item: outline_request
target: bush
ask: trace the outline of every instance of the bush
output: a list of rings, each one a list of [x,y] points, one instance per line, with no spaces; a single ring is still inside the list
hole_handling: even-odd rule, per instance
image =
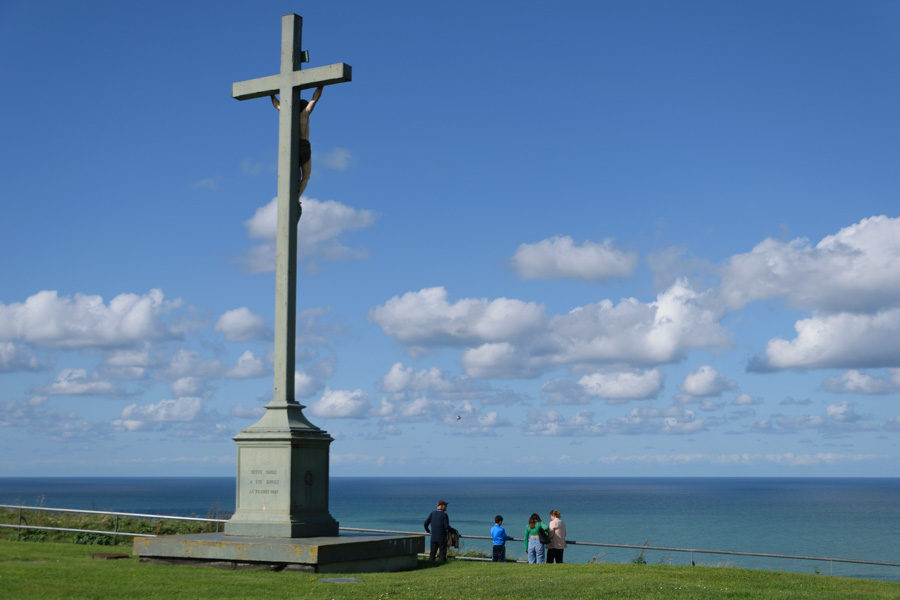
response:
[[[110,536],[105,534],[82,532],[80,532],[75,534],[72,540],[74,544],[87,545],[101,545],[105,546],[114,545],[114,539]]]
[[[47,536],[45,531],[37,530],[23,530],[21,534],[18,539],[21,541],[30,542],[43,542],[46,540]]]

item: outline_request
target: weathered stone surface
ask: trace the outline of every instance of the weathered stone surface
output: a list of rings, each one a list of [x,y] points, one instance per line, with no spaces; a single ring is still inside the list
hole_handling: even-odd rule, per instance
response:
[[[383,572],[411,569],[415,568],[418,554],[425,549],[424,536],[408,535],[343,534],[331,537],[310,537],[295,539],[233,536],[217,533],[143,538],[135,538],[133,552],[143,562],[161,562],[167,564],[183,564],[231,569],[287,570],[324,573]]]

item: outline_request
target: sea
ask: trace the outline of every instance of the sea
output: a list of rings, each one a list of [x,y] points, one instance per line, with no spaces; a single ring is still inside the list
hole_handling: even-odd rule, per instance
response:
[[[587,546],[583,542],[693,549],[695,553],[666,550],[644,550],[641,558],[648,563],[733,567],[900,581],[900,567],[836,562],[826,559],[837,558],[900,563],[900,478],[397,478],[330,478],[329,510],[342,527],[422,532],[424,521],[439,499],[447,500],[450,523],[464,535],[488,536],[495,516],[499,514],[509,535],[521,539],[531,513],[537,513],[549,522],[549,510],[559,510],[568,530],[567,539],[578,542],[564,551],[565,562],[633,562],[641,553],[640,549]],[[235,478],[133,478],[0,478],[0,504],[202,517],[230,514],[235,508]],[[697,552],[711,550],[819,557],[807,560]],[[490,551],[490,541],[464,538],[461,550]],[[508,542],[507,557],[524,557],[524,542]]]

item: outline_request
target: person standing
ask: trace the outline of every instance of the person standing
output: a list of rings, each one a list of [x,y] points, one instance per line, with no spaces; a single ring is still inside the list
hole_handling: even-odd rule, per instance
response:
[[[509,538],[502,526],[503,518],[500,514],[495,517],[495,524],[491,529],[491,535],[493,542],[492,562],[505,562],[505,543]]]
[[[544,530],[549,536],[549,529],[547,525],[542,522],[539,515],[535,513],[530,517],[525,533],[524,542],[529,564],[542,564],[546,562],[545,549],[540,540],[540,530]]]
[[[427,517],[424,523],[424,527],[426,532],[431,534],[430,554],[429,559],[434,561],[439,550],[440,552],[440,560],[445,562],[447,556],[448,534],[450,527],[448,514],[446,514],[447,502],[443,500],[439,500],[437,504],[437,508]]]
[[[557,510],[550,510],[550,517],[551,520],[549,525],[550,543],[546,545],[547,551],[547,562],[551,563],[555,562],[559,563],[563,563],[563,550],[567,547],[566,540],[566,528],[565,524],[560,517],[560,512]]]

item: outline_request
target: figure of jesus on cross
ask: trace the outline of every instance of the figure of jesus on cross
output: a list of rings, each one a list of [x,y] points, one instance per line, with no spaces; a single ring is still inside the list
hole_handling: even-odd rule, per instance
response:
[[[323,86],[319,86],[315,91],[310,101],[300,100],[300,121],[299,126],[300,130],[299,153],[298,160],[301,172],[299,186],[298,197],[299,211],[298,220],[302,214],[302,204],[300,200],[308,184],[309,179],[311,175],[311,147],[309,139],[309,117],[313,111],[323,91]],[[280,102],[273,92],[271,99],[273,106],[280,111]]]
[[[275,370],[274,395],[271,406],[297,405],[294,395],[296,315],[297,227],[300,212],[299,199],[308,182],[310,165],[309,134],[309,115],[321,95],[323,86],[351,81],[352,75],[351,67],[343,63],[301,70],[306,54],[301,48],[302,36],[302,18],[294,13],[282,16],[281,67],[279,74],[232,84],[232,95],[236,100],[280,96],[276,106],[279,110],[278,192],[277,198],[275,346],[274,350]],[[300,96],[301,90],[316,88],[312,101],[306,103]]]

